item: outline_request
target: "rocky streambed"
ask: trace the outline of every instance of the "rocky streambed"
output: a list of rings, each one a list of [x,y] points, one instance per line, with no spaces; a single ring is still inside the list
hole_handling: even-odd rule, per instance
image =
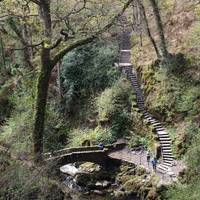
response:
[[[158,180],[156,176],[147,173],[144,169],[132,165],[122,164],[119,168],[112,167],[109,169],[104,169],[98,165],[91,163],[86,163],[82,164],[72,164],[63,166],[60,170],[64,175],[64,179],[63,183],[65,190],[65,200],[128,200],[134,200],[145,199],[154,200],[159,199],[159,192],[160,188],[156,188],[156,183]]]

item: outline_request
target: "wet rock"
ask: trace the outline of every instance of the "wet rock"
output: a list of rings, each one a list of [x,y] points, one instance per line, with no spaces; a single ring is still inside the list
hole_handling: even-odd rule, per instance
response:
[[[102,184],[103,188],[107,188],[107,187],[111,186],[111,182],[105,180],[105,182],[104,180]]]
[[[100,182],[96,182],[95,187],[98,189],[103,189],[103,184]]]
[[[69,165],[65,165],[61,167],[60,166],[60,171],[63,173],[67,174],[71,176],[75,176],[77,174],[82,173],[82,170],[81,170],[77,168],[73,165],[71,164],[67,164]]]
[[[100,190],[103,189],[107,188],[107,187],[111,186],[111,182],[105,180],[103,181],[99,181],[95,183],[95,187]]]
[[[77,174],[74,179],[74,180],[78,185],[86,187],[87,186],[88,186],[91,181],[91,177],[90,174]]]
[[[96,194],[100,195],[104,195],[105,193],[99,190],[94,190],[93,193]]]

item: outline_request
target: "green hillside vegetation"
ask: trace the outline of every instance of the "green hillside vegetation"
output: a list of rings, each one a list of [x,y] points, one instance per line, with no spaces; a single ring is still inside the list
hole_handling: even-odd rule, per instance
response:
[[[132,37],[131,61],[137,72],[139,82],[145,98],[145,105],[153,116],[163,123],[172,140],[173,152],[176,158],[186,163],[187,167],[181,174],[176,183],[156,190],[155,185],[148,182],[148,192],[153,192],[144,200],[199,200],[200,196],[200,65],[200,5],[198,1],[176,0],[157,1],[164,29],[167,51],[160,46],[160,33],[156,25],[151,0],[135,1],[142,14],[141,5],[144,6],[149,27],[156,44],[161,51],[160,58],[156,53],[145,27],[144,18],[138,29],[136,15],[132,20],[132,15],[135,11],[128,0],[127,9],[123,1],[92,1],[51,2],[52,6],[40,8],[39,0],[31,1],[21,1],[18,6],[15,1],[0,1],[0,11],[6,16],[0,15],[0,177],[0,200],[47,199],[57,200],[64,199],[63,189],[60,185],[62,178],[54,171],[50,171],[52,166],[44,165],[38,161],[43,153],[71,147],[81,147],[88,143],[95,146],[101,142],[105,145],[109,145],[120,139],[126,139],[130,149],[143,146],[155,153],[155,155],[160,146],[154,129],[142,117],[137,105],[135,92],[126,76],[115,64],[119,62],[119,38],[117,34],[121,27],[116,26],[116,21],[118,14],[125,11],[127,17],[134,29]],[[114,174],[125,189],[131,194],[140,190],[145,193],[146,189],[141,184],[145,176],[136,176],[132,174],[129,178],[129,167],[123,177],[123,171],[119,175]],[[48,12],[52,15],[51,31],[47,28],[48,19],[45,25],[45,17],[48,18]],[[70,15],[63,18],[66,11]],[[81,7],[84,2],[89,6]],[[47,9],[46,15],[42,12]],[[64,31],[64,35],[59,33]]]

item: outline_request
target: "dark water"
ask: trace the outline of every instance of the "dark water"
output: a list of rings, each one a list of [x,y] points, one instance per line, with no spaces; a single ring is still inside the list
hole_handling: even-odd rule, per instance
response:
[[[102,195],[96,194],[93,193],[85,188],[78,185],[74,182],[72,177],[68,176],[67,176],[64,182],[69,191],[69,192],[66,198],[64,199],[69,200],[118,200],[118,199],[114,197],[110,194],[108,192],[104,191]],[[135,196],[130,196],[123,199],[124,200],[140,200]]]

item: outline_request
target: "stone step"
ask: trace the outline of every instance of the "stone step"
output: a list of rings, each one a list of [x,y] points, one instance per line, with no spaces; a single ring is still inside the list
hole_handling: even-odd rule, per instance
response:
[[[126,50],[125,51],[124,49],[119,51],[124,52],[130,52],[132,51],[128,49]]]
[[[173,155],[171,148],[170,150],[162,150],[162,154],[165,155],[163,154],[167,155],[164,153],[170,153],[170,155]]]
[[[166,145],[171,145],[171,141],[160,141],[162,147],[163,143],[165,145],[168,144]]]
[[[137,80],[136,74],[135,76],[131,71],[131,73],[127,73],[128,76],[132,78],[135,83],[138,83]]]
[[[167,159],[163,160],[163,163],[167,163],[173,165],[173,162],[175,161],[171,160],[165,160]]]
[[[169,152],[167,153],[168,152],[163,152],[162,154],[163,158],[170,158],[168,157],[174,158],[173,154]]]
[[[135,76],[133,75],[128,75],[128,77],[133,81],[131,82],[137,85],[139,85],[137,80]]]
[[[139,85],[136,85],[132,83],[131,83],[134,88],[135,92],[138,94],[141,94],[141,91],[139,87],[137,86]],[[137,91],[138,92],[136,92],[136,91]]]
[[[163,160],[174,161],[174,158],[172,157],[163,157]]]
[[[132,64],[130,63],[119,63],[118,65],[121,67],[128,66],[132,66]]]
[[[159,122],[153,118],[152,117],[149,121],[153,123],[155,122],[155,123]]]
[[[168,156],[163,156],[163,161],[166,160],[171,160],[172,162],[172,158],[174,160],[175,159],[174,156],[170,156],[166,157]]]
[[[155,129],[162,129],[163,128],[164,130],[163,126],[159,125],[157,125],[151,124],[153,125]]]
[[[171,146],[162,146],[160,147],[164,150],[169,150],[170,149],[171,151]]]
[[[166,150],[168,149],[163,150],[165,149],[162,149],[162,154],[165,155],[169,153],[170,153],[171,156],[172,154],[172,150],[170,149]]]
[[[173,157],[174,158],[173,154],[170,152],[164,152],[162,153],[163,157]]]
[[[171,138],[165,138],[159,137],[160,141],[171,141]]]
[[[154,123],[150,122],[152,126],[156,129],[157,127],[157,129],[162,128],[164,127],[160,125],[155,125]]]
[[[138,98],[137,101],[139,103],[144,103],[144,101],[142,97],[140,98]]]
[[[157,125],[163,126],[162,125],[160,122],[153,122],[152,124],[156,126]]]
[[[163,146],[161,144],[161,148],[164,149],[171,149],[171,145]]]
[[[167,134],[167,132],[165,131],[157,131],[157,134],[162,135],[163,134]]]
[[[158,134],[158,137],[162,138],[160,137],[166,137],[170,138],[170,137],[167,133],[165,134]]]
[[[161,144],[161,147],[171,147],[171,143],[167,143],[165,144]]]
[[[162,164],[160,164],[160,166],[159,164],[157,168],[162,170],[167,171],[169,170],[169,167]]]
[[[154,118],[149,114],[144,114],[144,118],[150,120]]]
[[[174,166],[172,165],[174,164],[170,163],[163,162],[163,165],[170,167]]]
[[[155,128],[157,132],[158,131],[165,131],[165,129],[163,128]]]

